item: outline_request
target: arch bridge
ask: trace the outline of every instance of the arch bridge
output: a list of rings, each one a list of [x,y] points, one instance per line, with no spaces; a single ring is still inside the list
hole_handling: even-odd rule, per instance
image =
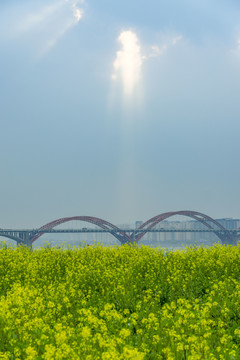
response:
[[[230,231],[224,228],[219,222],[208,216],[199,212],[186,210],[182,210],[180,211],[168,212],[160,214],[149,219],[136,229],[128,230],[121,229],[114,225],[102,219],[89,216],[78,216],[61,218],[50,222],[37,229],[31,230],[22,230],[0,229],[0,236],[2,236],[15,241],[19,244],[23,244],[30,246],[40,237],[46,233],[75,232],[104,232],[112,234],[121,244],[130,243],[138,243],[147,232],[162,231],[153,229],[163,221],[173,216],[180,215],[188,217],[204,225],[207,231],[215,233],[222,243],[225,244],[236,245],[240,235],[240,231]],[[56,230],[55,227],[61,224],[76,220],[78,221],[82,221],[96,225],[100,230],[88,230],[84,228],[80,230]]]

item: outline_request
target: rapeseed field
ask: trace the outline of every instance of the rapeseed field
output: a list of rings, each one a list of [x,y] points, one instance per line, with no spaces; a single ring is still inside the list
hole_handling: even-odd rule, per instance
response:
[[[143,247],[125,246],[109,248],[94,245],[79,249],[64,250],[53,248],[46,248],[33,251],[23,247],[16,250],[4,247],[0,248],[0,359],[46,359],[100,359],[104,360],[125,359],[139,360],[146,359],[189,360],[240,359],[240,246],[215,246],[210,248],[194,247],[179,251],[167,251]]]

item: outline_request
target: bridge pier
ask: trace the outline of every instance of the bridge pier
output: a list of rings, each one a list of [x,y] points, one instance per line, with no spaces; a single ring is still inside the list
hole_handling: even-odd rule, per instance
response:
[[[238,231],[231,231],[231,241],[228,243],[231,245],[235,245],[235,247],[240,239],[240,233],[239,235]]]
[[[32,246],[30,234],[28,231],[21,231],[21,233],[20,231],[18,235],[20,240],[19,242],[18,240],[18,246],[24,245],[25,246],[32,248]]]
[[[240,242],[240,234],[235,233],[237,234],[233,235],[234,246],[235,245],[239,244],[237,243]]]
[[[135,244],[136,240],[136,233],[134,230],[131,237],[132,241],[132,244]]]

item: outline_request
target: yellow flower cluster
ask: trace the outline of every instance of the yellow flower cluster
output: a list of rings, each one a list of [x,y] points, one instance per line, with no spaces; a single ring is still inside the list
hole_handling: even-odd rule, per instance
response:
[[[71,359],[128,360],[161,360],[229,360],[240,359],[240,246],[217,246],[209,248],[195,247],[180,251],[167,251],[142,247],[126,246],[107,248],[96,245],[65,250],[48,248],[33,251],[23,247],[15,249],[4,247],[0,248],[0,359],[7,360],[55,360]]]

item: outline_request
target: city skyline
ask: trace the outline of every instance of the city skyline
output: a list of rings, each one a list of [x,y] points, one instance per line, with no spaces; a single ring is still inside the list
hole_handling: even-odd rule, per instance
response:
[[[152,0],[147,4],[134,0],[113,4],[108,0],[99,3],[95,0],[57,0],[31,1],[2,0],[0,6],[0,106],[1,139],[0,148],[1,181],[0,227],[37,227],[60,217],[89,215],[108,220],[113,223],[130,223],[166,212],[184,209],[198,211],[215,218],[240,218],[239,206],[240,198],[239,192],[240,176],[238,143],[240,130],[240,7],[239,2],[233,0],[193,1],[185,0],[180,3],[175,0],[167,2]]]

